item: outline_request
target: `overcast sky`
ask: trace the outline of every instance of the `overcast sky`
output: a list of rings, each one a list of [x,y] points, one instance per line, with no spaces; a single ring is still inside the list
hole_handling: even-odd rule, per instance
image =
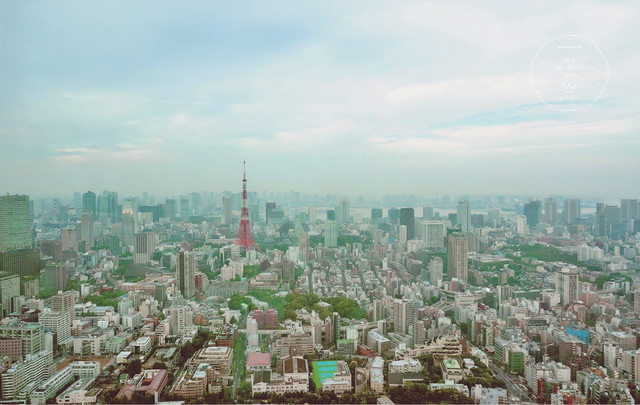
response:
[[[65,195],[72,192],[105,189],[136,194],[144,191],[167,194],[207,190],[240,190],[243,158],[247,160],[249,187],[256,190],[344,194],[470,194],[519,193],[540,196],[553,193],[581,196],[638,197],[640,186],[640,137],[639,126],[640,6],[637,2],[600,1],[456,2],[333,2],[209,1],[197,2],[93,1],[59,2],[2,1],[0,7],[0,192]],[[547,82],[531,77],[532,61],[547,42],[559,35],[582,35],[596,43],[609,66],[608,84],[593,106],[585,111],[554,111],[541,101]],[[592,83],[604,80],[597,65]]]

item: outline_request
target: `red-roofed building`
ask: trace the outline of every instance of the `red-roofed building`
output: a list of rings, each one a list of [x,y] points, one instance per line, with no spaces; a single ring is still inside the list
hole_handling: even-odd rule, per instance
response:
[[[247,373],[264,370],[270,370],[271,366],[271,353],[248,353],[246,360],[246,369]]]
[[[145,394],[151,394],[154,398],[154,402],[157,403],[160,393],[167,383],[168,379],[167,371],[163,369],[151,369],[149,370],[143,370],[141,374],[136,375],[125,384],[118,394],[117,398],[126,398],[131,401],[134,392],[141,392]]]

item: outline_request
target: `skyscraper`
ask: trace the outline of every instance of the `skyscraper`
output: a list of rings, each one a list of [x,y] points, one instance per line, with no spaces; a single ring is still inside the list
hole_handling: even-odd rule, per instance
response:
[[[176,260],[176,274],[178,287],[184,298],[191,298],[195,296],[195,277],[196,261],[194,252],[185,251],[181,249]]]
[[[144,233],[139,233],[134,235],[134,263],[139,264],[143,264],[153,259],[153,255],[155,248],[155,234],[150,232],[146,232]]]
[[[468,279],[468,238],[465,234],[459,233],[454,233],[449,235],[448,246],[448,279],[451,280],[455,278],[466,283]]]
[[[166,218],[168,218],[171,222],[175,222],[176,218],[176,200],[174,199],[167,199],[165,200],[163,216]]]
[[[415,239],[415,227],[414,208],[400,208],[400,225],[405,225],[407,228],[407,240],[411,240]]]
[[[134,235],[137,231],[137,208],[133,200],[125,200],[122,205],[122,240],[125,245],[132,245],[134,242]]]
[[[468,200],[464,199],[459,201],[457,207],[457,222],[461,227],[461,231],[464,233],[468,232],[471,228],[471,213],[470,204]]]
[[[224,196],[223,197],[223,215],[224,223],[227,224],[231,224],[232,222],[232,198],[230,195],[226,195]]]
[[[85,249],[88,250],[93,247],[94,241],[94,219],[91,211],[87,210],[83,211],[81,219],[81,241],[85,241]]]
[[[326,247],[337,247],[337,241],[338,227],[336,221],[327,221],[325,224],[324,238],[324,242]]]
[[[74,312],[75,304],[79,297],[78,291],[69,291],[65,292],[59,292],[51,298],[52,312],[68,312],[70,320],[70,325],[72,325],[75,318],[75,310]]]
[[[581,218],[581,200],[576,198],[566,198],[564,201],[564,213],[563,211],[564,222],[567,224],[571,224],[577,221]]]
[[[428,220],[429,220],[433,219],[434,215],[434,211],[433,207],[429,206],[424,206],[423,209],[423,219]]]
[[[273,201],[267,201],[265,204],[265,218],[266,224],[269,224],[269,219],[271,211],[275,209],[276,207],[276,203]]]
[[[443,222],[439,221],[427,221],[420,224],[423,228],[422,234],[424,238],[426,247],[431,248],[444,249],[445,245],[445,226]]]
[[[339,204],[336,208],[336,219],[339,224],[345,224],[349,222],[349,200],[345,198],[341,199]]]
[[[557,199],[554,197],[549,197],[544,199],[544,211],[545,219],[547,223],[555,223],[557,220]]]
[[[413,324],[413,311],[412,304],[409,300],[405,299],[394,299],[392,309],[393,307],[393,312],[394,328],[395,332],[407,334],[408,332],[409,325]]]
[[[83,207],[82,205],[83,212],[87,210],[91,212],[92,215],[94,220],[97,218],[97,205],[96,194],[91,191],[89,191],[83,194]]]
[[[443,277],[443,258],[436,256],[431,259],[428,265],[429,279],[430,284],[434,286],[440,287],[442,285]]]
[[[23,249],[32,248],[31,227],[31,222],[29,208],[29,197],[25,195],[6,195],[0,197],[0,251]]]
[[[375,224],[376,220],[381,220],[382,218],[382,209],[378,208],[372,208],[371,211],[371,217],[373,222],[374,222]]]
[[[388,214],[389,222],[394,224],[398,223],[399,218],[400,214],[400,210],[396,208],[389,208],[388,210]]]
[[[569,305],[578,299],[578,273],[567,268],[565,268],[557,273],[556,274],[556,290],[560,295],[560,301],[563,306]]]
[[[527,223],[532,230],[537,226],[540,221],[541,206],[541,202],[537,200],[534,200],[529,202],[524,205],[524,214],[527,220]]]
[[[307,233],[302,233],[299,238],[298,240],[299,252],[300,260],[305,263],[309,260],[309,234]]]
[[[180,200],[180,214],[181,218],[180,221],[183,222],[188,222],[189,220],[191,209],[190,211],[189,204],[189,199],[186,197],[181,197]]]

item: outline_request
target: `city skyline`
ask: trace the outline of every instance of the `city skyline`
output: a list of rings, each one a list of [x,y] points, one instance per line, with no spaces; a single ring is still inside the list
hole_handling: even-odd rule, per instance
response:
[[[638,168],[638,121],[633,115],[639,92],[634,78],[637,9],[630,5],[595,2],[558,4],[543,2],[520,7],[487,3],[481,8],[440,3],[370,3],[365,11],[356,4],[293,5],[275,2],[267,11],[251,1],[240,9],[230,4],[194,2],[188,5],[155,7],[145,2],[113,8],[63,2],[56,7],[34,3],[3,3],[0,7],[0,32],[6,40],[0,48],[0,65],[5,73],[0,79],[1,191],[34,195],[93,189],[176,194],[203,189],[236,190],[241,161],[246,158],[254,190],[299,191],[342,194],[370,192],[429,194],[497,193],[621,196],[640,185],[634,173]],[[598,45],[610,67],[610,81],[597,102],[587,111],[552,111],[542,102],[531,83],[530,68],[537,53],[548,40],[562,34],[583,35]]]

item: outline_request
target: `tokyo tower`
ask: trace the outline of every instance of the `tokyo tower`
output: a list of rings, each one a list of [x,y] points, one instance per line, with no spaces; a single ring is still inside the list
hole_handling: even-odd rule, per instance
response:
[[[247,191],[246,168],[246,163],[247,162],[243,161],[243,183],[242,200],[243,204],[242,208],[239,228],[238,237],[235,242],[235,244],[243,247],[248,251],[251,247],[255,247],[259,252],[260,250],[257,244],[253,238],[251,232],[250,227],[248,210],[247,205]]]

